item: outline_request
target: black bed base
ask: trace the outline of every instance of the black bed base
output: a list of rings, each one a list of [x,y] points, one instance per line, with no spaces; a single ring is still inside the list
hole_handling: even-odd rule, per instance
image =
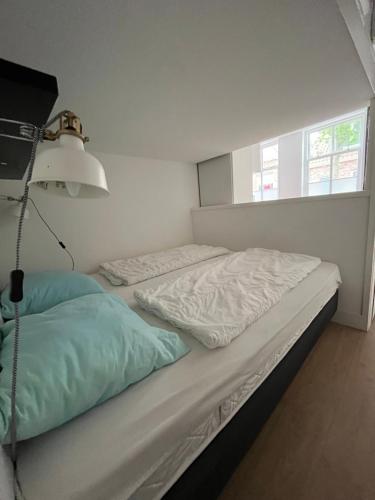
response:
[[[288,353],[232,419],[184,473],[164,496],[162,500],[212,500],[217,498],[245,454],[248,450],[302,364],[337,309],[338,292],[335,294],[315,318]]]

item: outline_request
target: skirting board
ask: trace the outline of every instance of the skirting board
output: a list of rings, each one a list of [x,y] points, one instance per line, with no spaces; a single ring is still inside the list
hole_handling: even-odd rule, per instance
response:
[[[190,466],[164,496],[162,500],[212,500],[216,499],[243,457],[253,442],[285,391],[291,382],[326,326],[337,310],[338,292],[336,293],[319,313],[283,359],[275,368],[267,378],[216,437]]]
[[[332,321],[345,326],[351,327],[358,330],[367,331],[368,328],[367,323],[367,319],[362,315],[355,313],[350,313],[343,311],[338,310],[333,317]]]

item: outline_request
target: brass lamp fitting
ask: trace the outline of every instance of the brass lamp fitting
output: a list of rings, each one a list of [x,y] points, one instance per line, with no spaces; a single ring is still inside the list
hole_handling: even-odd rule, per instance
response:
[[[48,129],[45,130],[44,135],[44,140],[54,141],[58,139],[61,135],[72,135],[81,139],[85,143],[89,141],[89,137],[82,135],[82,125],[79,117],[74,113],[70,111],[65,111],[55,118],[59,119],[59,126],[58,131],[54,132]]]

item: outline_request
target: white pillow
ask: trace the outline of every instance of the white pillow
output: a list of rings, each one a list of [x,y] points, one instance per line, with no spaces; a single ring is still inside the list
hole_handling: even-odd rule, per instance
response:
[[[101,264],[99,273],[106,277],[110,281],[112,285],[131,285],[158,276],[219,256],[230,253],[229,250],[223,247],[217,247],[206,245],[191,244],[155,253],[117,260]]]

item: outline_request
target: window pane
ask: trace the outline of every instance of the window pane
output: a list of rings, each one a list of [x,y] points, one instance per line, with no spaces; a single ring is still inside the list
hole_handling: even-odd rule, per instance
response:
[[[253,173],[253,192],[257,192],[261,190],[261,173],[259,172],[255,173]]]
[[[346,121],[339,124],[335,126],[334,138],[335,146],[335,151],[344,151],[352,148],[359,147],[360,143],[361,129],[361,121],[358,117],[358,119]]]
[[[358,151],[349,152],[340,154],[333,156],[333,179],[342,179],[346,178],[355,177],[358,175],[359,159],[359,155]]]
[[[323,129],[309,133],[309,157],[313,158],[331,153],[332,139],[332,127],[328,127]]]
[[[277,169],[272,169],[274,170],[268,170],[263,172],[263,192],[264,192],[275,189],[277,190],[278,186],[278,174]]]
[[[265,169],[274,168],[278,166],[278,144],[274,144],[269,146],[264,146],[262,149],[262,165],[263,169]]]
[[[357,191],[357,179],[356,177],[352,177],[350,178],[344,178],[332,181],[332,193],[337,193],[348,192]]]
[[[323,182],[318,182],[310,184],[309,184],[308,188],[308,192],[309,196],[315,196],[329,194],[330,190],[330,182],[328,181],[321,181]]]
[[[330,157],[326,157],[321,159],[311,160],[309,162],[309,183],[313,183],[318,182],[325,181],[330,179],[330,161],[331,161]]]
[[[270,189],[268,190],[263,192],[263,201],[269,200],[273,200],[278,199],[278,190],[276,189]]]

